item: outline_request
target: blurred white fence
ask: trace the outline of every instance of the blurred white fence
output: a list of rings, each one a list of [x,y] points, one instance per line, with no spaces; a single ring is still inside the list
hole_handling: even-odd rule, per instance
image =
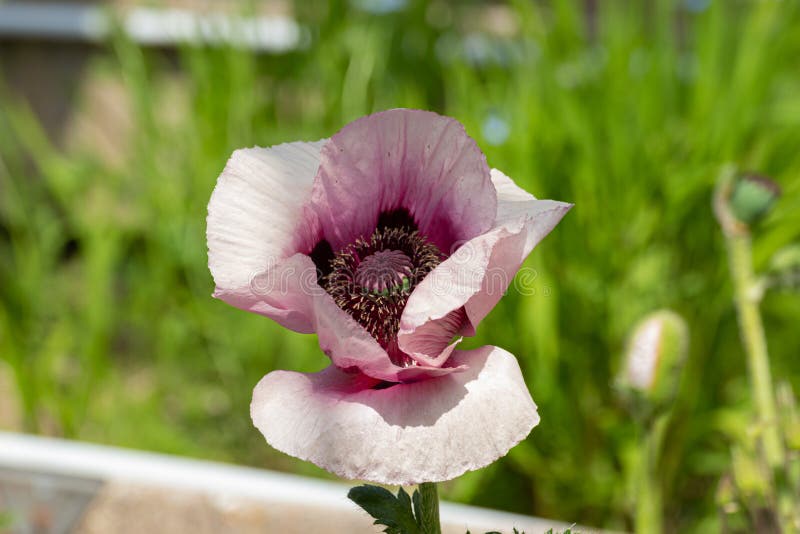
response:
[[[155,489],[158,495],[196,494],[204,496],[203,505],[230,509],[240,503],[271,510],[260,532],[316,532],[324,524],[326,532],[378,532],[377,527],[371,527],[371,519],[345,497],[350,486],[345,484],[245,467],[58,439],[11,433],[0,432],[0,512],[10,513],[14,522],[11,531],[17,533],[83,531],[88,528],[81,518],[85,509],[108,485]],[[558,532],[570,526],[564,523],[450,503],[442,503],[441,512],[444,532],[453,533],[496,531],[510,532],[514,527],[529,534],[540,534],[551,528]],[[163,532],[174,530],[180,519],[160,517]],[[159,514],[168,513],[162,496],[153,505]],[[293,516],[289,522],[280,515],[284,512]]]

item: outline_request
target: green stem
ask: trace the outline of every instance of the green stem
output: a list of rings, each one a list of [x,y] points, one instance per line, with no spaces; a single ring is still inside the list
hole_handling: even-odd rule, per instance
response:
[[[441,530],[439,514],[439,503],[436,483],[429,482],[420,484],[418,490],[420,494],[420,501],[422,513],[422,530],[423,534],[441,534]]]
[[[769,365],[769,360],[765,335],[758,305],[760,298],[756,290],[757,281],[752,269],[751,243],[749,234],[742,232],[727,235],[731,269],[734,284],[735,300],[743,343],[746,351],[761,433],[761,438],[766,461],[773,469],[784,465],[784,451],[779,432],[775,399]]]
[[[646,431],[644,442],[640,448],[640,459],[638,469],[638,482],[636,486],[638,494],[636,500],[635,532],[639,534],[661,534],[663,526],[663,509],[661,483],[658,473],[658,466],[663,439],[669,419],[668,414],[658,418]]]

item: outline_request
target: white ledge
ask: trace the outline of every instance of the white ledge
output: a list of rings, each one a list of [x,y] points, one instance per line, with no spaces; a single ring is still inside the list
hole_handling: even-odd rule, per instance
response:
[[[35,474],[45,474],[109,482],[132,484],[202,493],[215,500],[226,501],[241,499],[271,503],[301,505],[308,503],[324,508],[353,511],[356,506],[345,497],[350,486],[339,483],[246,467],[59,439],[4,432],[0,432],[0,471],[4,469]],[[560,532],[571,525],[565,523],[452,503],[441,503],[441,516],[443,524],[456,525],[476,531],[495,530],[510,531],[514,527],[529,534],[542,533],[551,528]]]

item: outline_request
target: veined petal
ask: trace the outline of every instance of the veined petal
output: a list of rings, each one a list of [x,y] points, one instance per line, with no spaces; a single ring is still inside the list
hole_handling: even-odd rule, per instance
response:
[[[331,296],[318,285],[316,267],[308,256],[298,253],[280,262],[276,267],[255,275],[249,287],[241,293],[229,292],[218,295],[228,302],[244,309],[269,316],[277,320],[284,317],[292,318],[292,313],[307,321],[309,331],[317,333],[320,347],[336,366],[342,369],[355,369],[375,379],[394,382],[413,380],[457,372],[458,368],[438,369],[441,365],[433,366],[422,365],[411,368],[399,367],[393,363],[386,352],[369,333],[348,314],[337,306]]]
[[[500,171],[492,170],[492,179],[497,191],[497,215],[493,228],[464,244],[429,274],[412,293],[402,315],[398,340],[399,347],[414,357],[421,349],[416,337],[430,338],[428,332],[441,329],[435,326],[453,312],[463,307],[470,325],[473,330],[496,304],[506,291],[522,263],[531,251],[555,226],[573,205],[550,200],[539,200],[518,187]],[[448,342],[443,340],[436,345],[428,344],[431,350],[427,356],[436,355]],[[422,358],[431,365],[433,360]]]
[[[366,480],[384,484],[403,485],[448,480],[493,462],[524,438],[540,420],[514,356],[502,349],[487,346],[469,351],[456,351],[448,364],[469,366],[462,372],[417,382],[397,384],[387,388],[372,389],[379,383],[360,374],[347,374],[332,366],[316,374],[275,371],[264,377],[255,388],[251,409],[252,420],[271,445],[280,451],[311,462],[344,478]]]
[[[302,225],[303,207],[310,197],[313,180],[319,166],[319,153],[326,140],[310,143],[298,142],[279,145],[269,148],[249,148],[235,151],[220,176],[208,206],[207,231],[209,266],[216,285],[215,296],[235,306],[271,317],[288,328],[302,332],[312,332],[311,319],[305,310],[296,309],[291,303],[304,300],[298,295],[289,295],[279,284],[274,286],[275,294],[254,294],[252,286],[254,277],[285,268],[280,265],[296,252],[297,230]]]
[[[298,253],[280,262],[275,268],[255,275],[250,285],[242,294],[228,292],[221,295],[228,302],[244,309],[276,318],[285,316],[291,319],[293,314],[308,321],[309,332],[316,332],[320,347],[336,366],[342,369],[357,369],[362,373],[378,380],[394,382],[418,380],[460,371],[459,367],[441,368],[441,365],[419,365],[407,368],[395,365],[386,352],[369,333],[348,314],[337,306],[330,295],[318,285],[316,267],[308,256]]]
[[[324,239],[336,250],[358,238],[371,235],[381,214],[400,209],[408,210],[422,233],[444,252],[449,252],[455,243],[466,241],[487,231],[491,226],[496,214],[496,196],[484,155],[458,121],[428,111],[397,109],[374,114],[354,121],[335,134],[322,149],[319,171],[314,184],[310,209],[317,215]]]
[[[453,337],[464,331],[464,326],[468,323],[464,308],[459,308],[440,318],[431,320],[419,326],[412,336],[407,336],[402,339],[398,338],[399,346],[403,351],[414,359],[417,363],[434,367],[443,365],[447,360],[455,347],[461,341],[461,337],[453,343]]]
[[[399,376],[409,374],[393,364],[386,353],[364,329],[334,303],[331,297],[317,284],[317,268],[305,250],[306,233],[313,233],[314,220],[303,208],[310,198],[312,183],[319,164],[319,152],[325,140],[314,143],[297,142],[266,148],[254,148],[235,151],[221,174],[208,207],[207,232],[210,268],[216,284],[214,296],[242,309],[264,315],[295,331],[318,334],[321,348],[340,367],[358,367],[365,373],[382,380],[399,380]]]

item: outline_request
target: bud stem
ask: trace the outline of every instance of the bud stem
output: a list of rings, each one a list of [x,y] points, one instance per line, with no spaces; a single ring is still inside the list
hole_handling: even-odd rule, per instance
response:
[[[759,308],[759,300],[755,291],[757,281],[752,270],[751,245],[750,235],[745,234],[727,235],[727,243],[729,250],[731,270],[734,284],[735,298],[742,339],[748,358],[748,363],[757,410],[762,433],[762,442],[767,463],[774,469],[784,464],[784,452],[779,433],[776,406],[770,370],[766,340]]]
[[[734,288],[735,300],[742,339],[747,355],[749,372],[761,433],[761,440],[766,461],[770,467],[777,468],[783,465],[785,456],[778,425],[776,405],[769,365],[767,345],[759,308],[760,297],[759,282],[753,271],[752,262],[752,249],[749,227],[736,219],[731,210],[730,203],[736,171],[735,166],[729,165],[722,169],[714,196],[713,206],[715,213],[726,239]]]
[[[650,424],[642,427],[645,433],[643,442],[639,449],[640,456],[638,470],[639,479],[637,486],[635,529],[636,534],[660,534],[663,530],[663,516],[661,482],[658,473],[658,466],[661,454],[662,443],[670,416],[666,414],[659,417]]]

